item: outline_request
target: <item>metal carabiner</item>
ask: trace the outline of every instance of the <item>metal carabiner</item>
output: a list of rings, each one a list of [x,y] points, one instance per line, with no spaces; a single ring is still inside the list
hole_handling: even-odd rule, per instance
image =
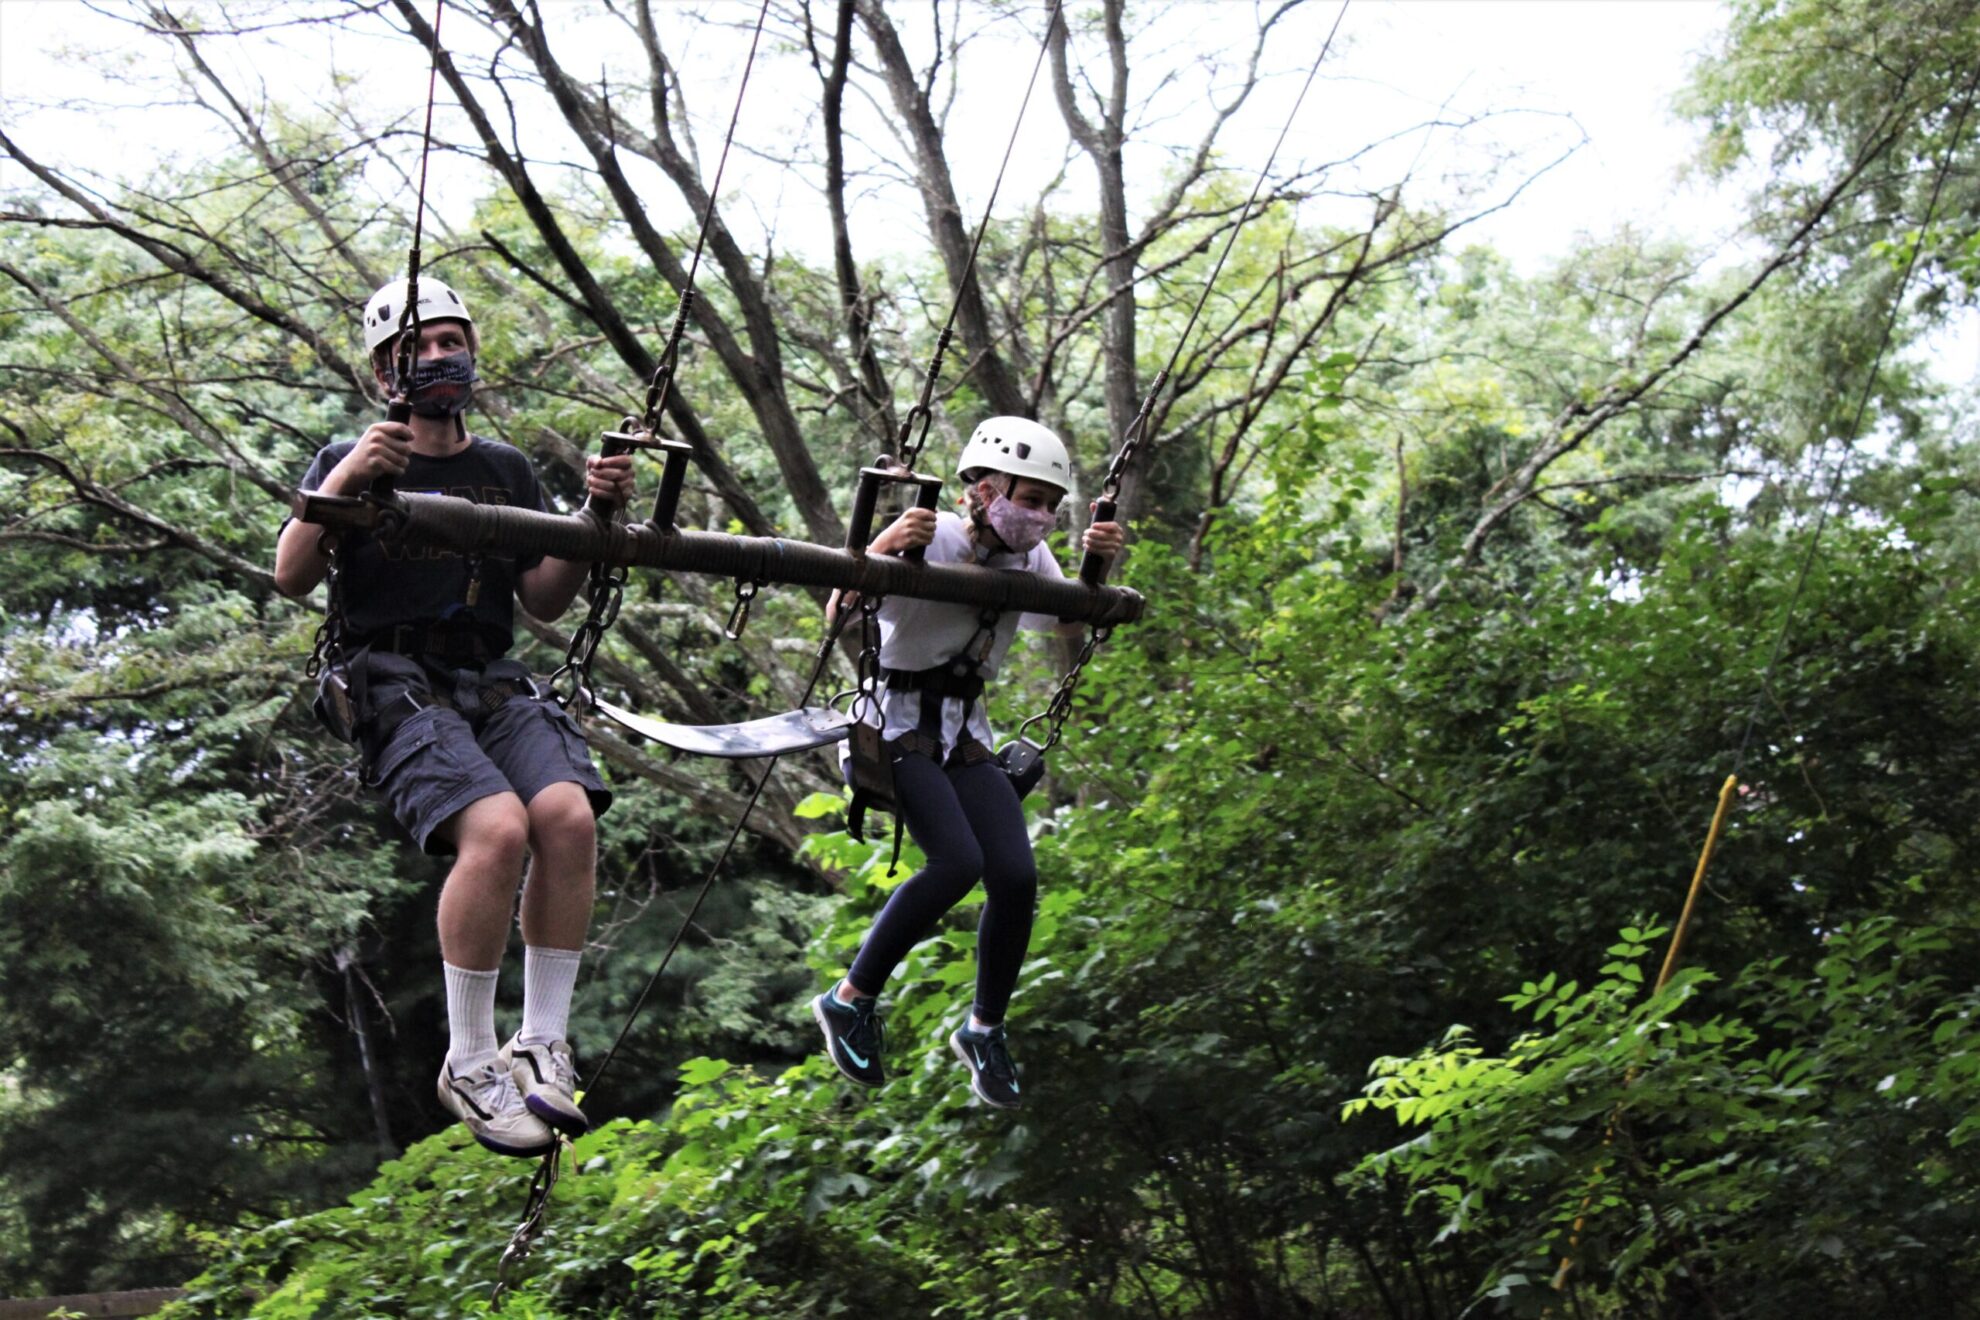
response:
[[[491,1309],[499,1312],[508,1294],[513,1290],[512,1273],[527,1261],[548,1208],[552,1193],[557,1183],[563,1142],[559,1140],[544,1157],[532,1180],[526,1199],[524,1214],[498,1262],[497,1280],[490,1297]]]
[[[747,626],[751,604],[762,584],[738,577],[736,581],[735,603],[724,629],[724,635],[729,640],[738,640]]]

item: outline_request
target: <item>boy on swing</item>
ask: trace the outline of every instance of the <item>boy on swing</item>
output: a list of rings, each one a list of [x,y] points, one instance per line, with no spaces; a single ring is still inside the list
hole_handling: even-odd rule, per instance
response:
[[[487,1148],[514,1157],[544,1154],[559,1132],[581,1134],[589,1125],[575,1101],[576,1075],[566,1032],[570,1000],[594,902],[595,820],[611,800],[574,722],[509,658],[516,604],[543,621],[561,616],[585,581],[589,565],[539,556],[504,559],[382,543],[368,533],[350,532],[340,546],[344,638],[340,669],[350,685],[352,738],[361,749],[363,773],[423,851],[455,857],[437,903],[451,1044],[436,1085],[440,1102]],[[472,318],[457,293],[436,279],[422,278],[410,379],[400,379],[397,350],[406,293],[404,280],[380,288],[364,308],[364,339],[380,389],[411,404],[409,422],[375,421],[357,440],[332,442],[317,454],[299,483],[302,490],[355,497],[386,476],[402,488],[541,510],[544,496],[528,458],[512,446],[470,434],[461,418],[472,394],[479,343]],[[523,1022],[507,1045],[498,1044],[494,1015],[497,978],[526,856],[529,876],[520,901],[526,965]],[[279,534],[275,570],[276,587],[293,598],[309,593],[332,566],[316,527],[291,520]],[[592,496],[624,504],[634,492],[630,457],[587,458],[586,485]]]
[[[898,962],[981,880],[986,897],[979,925],[976,993],[971,1010],[950,1036],[950,1047],[968,1070],[973,1093],[986,1104],[1007,1109],[1020,1107],[1019,1078],[1006,1043],[1004,1017],[1028,946],[1036,895],[1036,873],[1019,795],[990,749],[994,739],[980,699],[985,681],[995,677],[1019,627],[1078,637],[1083,626],[1033,614],[985,615],[974,607],[889,596],[879,611],[883,692],[878,709],[866,718],[880,723],[901,819],[926,858],[925,867],[894,890],[844,978],[812,1002],[828,1056],[843,1075],[866,1086],[882,1083],[884,1035],[876,999]],[[977,426],[959,460],[967,516],[911,508],[870,542],[869,552],[894,554],[924,545],[928,563],[965,563],[1063,578],[1062,568],[1044,540],[1054,525],[1070,479],[1067,448],[1051,430],[1025,418],[994,417]],[[1120,552],[1124,536],[1116,522],[1097,522],[1084,533],[1083,549],[1111,558]]]

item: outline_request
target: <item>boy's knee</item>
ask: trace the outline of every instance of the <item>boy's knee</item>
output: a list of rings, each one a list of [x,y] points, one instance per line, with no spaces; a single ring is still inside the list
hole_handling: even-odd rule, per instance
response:
[[[492,863],[519,868],[528,847],[530,821],[521,803],[511,795],[500,795],[482,799],[470,805],[453,823],[454,841],[458,853],[462,858],[472,857]]]
[[[546,787],[533,798],[527,807],[527,825],[529,834],[540,843],[553,847],[588,849],[595,843],[595,817],[585,790],[575,783],[558,783]]]

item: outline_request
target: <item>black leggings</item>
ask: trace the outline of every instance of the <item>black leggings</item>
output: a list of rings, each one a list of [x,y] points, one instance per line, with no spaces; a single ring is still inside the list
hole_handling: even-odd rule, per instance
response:
[[[847,978],[861,993],[878,995],[895,966],[981,878],[987,893],[978,931],[978,972],[974,1013],[985,1024],[1001,1023],[1029,943],[1037,889],[1036,868],[1019,798],[1001,768],[993,762],[944,769],[923,753],[908,753],[893,761],[896,798],[908,831],[927,858],[925,867],[895,889],[864,941]]]

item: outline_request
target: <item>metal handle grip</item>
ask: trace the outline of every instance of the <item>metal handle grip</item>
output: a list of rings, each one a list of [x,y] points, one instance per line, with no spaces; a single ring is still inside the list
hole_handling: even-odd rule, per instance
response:
[[[919,483],[915,507],[932,511],[937,508],[940,496],[940,482],[935,480],[924,480]],[[914,546],[902,552],[902,558],[910,562],[921,563],[925,561],[926,546]]]
[[[581,511],[605,523],[614,521],[619,511],[618,503],[588,492]],[[610,457],[627,452],[630,446],[625,436],[617,432],[605,432],[601,441],[600,457]]]
[[[844,548],[851,553],[863,553],[871,540],[872,524],[876,509],[879,489],[886,473],[877,465],[860,471],[850,518],[848,523]]]
[[[671,529],[677,525],[678,510],[693,450],[691,445],[675,441],[664,441],[661,446],[666,452],[660,485],[655,501],[653,523],[662,529]]]
[[[386,421],[398,423],[408,423],[412,415],[410,403],[402,397],[395,397],[388,401],[386,409]],[[386,473],[375,476],[369,488],[369,493],[380,498],[388,498],[394,494],[397,479],[395,474]]]
[[[1087,551],[1082,559],[1078,575],[1080,581],[1090,586],[1099,586],[1104,584],[1111,562],[1110,557]],[[1116,501],[1102,497],[1095,504],[1093,522],[1113,521],[1116,513]]]

